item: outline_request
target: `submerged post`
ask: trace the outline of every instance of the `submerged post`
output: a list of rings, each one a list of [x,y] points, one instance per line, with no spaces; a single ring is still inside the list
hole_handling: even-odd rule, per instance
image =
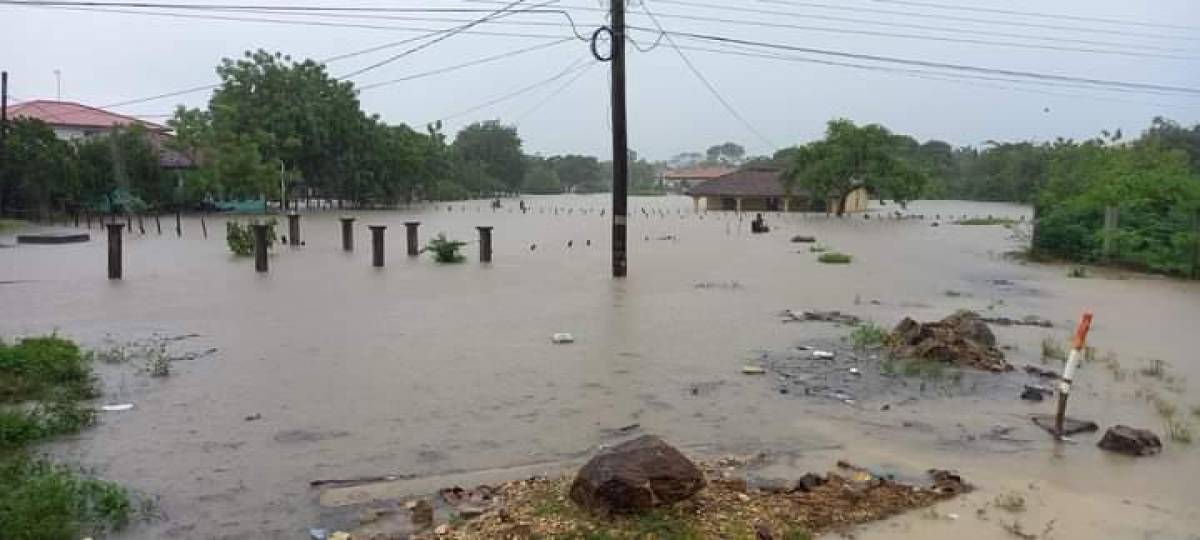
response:
[[[384,267],[384,232],[387,226],[377,225],[373,225],[368,227],[371,231],[372,241],[372,265],[375,267]]]
[[[407,252],[408,256],[415,256],[419,255],[418,238],[418,229],[420,222],[413,221],[411,222],[405,222],[407,242]]]
[[[182,233],[181,224],[181,216],[180,212],[177,208],[175,212],[176,229],[177,237],[181,237]]]
[[[254,240],[255,262],[255,272],[264,273],[268,272],[268,242],[267,238],[269,225],[260,223],[252,224]]]
[[[1078,324],[1069,356],[1063,371],[1059,388],[1059,397],[1055,419],[1055,434],[1058,439],[1063,439],[1064,435],[1063,429],[1067,402],[1076,369],[1084,352],[1087,336],[1093,317],[1092,312],[1085,312]]]
[[[117,280],[122,279],[123,268],[122,267],[122,250],[123,246],[122,229],[125,225],[120,223],[105,224],[108,232],[108,278],[111,280]]]
[[[348,252],[353,251],[353,223],[356,219],[352,217],[340,217],[343,250]]]
[[[289,239],[289,245],[296,246],[300,245],[300,222],[299,224],[300,217],[298,213],[292,212],[287,215],[288,221]]]
[[[479,235],[479,256],[480,262],[487,263],[492,261],[492,226],[478,226],[477,228]]]

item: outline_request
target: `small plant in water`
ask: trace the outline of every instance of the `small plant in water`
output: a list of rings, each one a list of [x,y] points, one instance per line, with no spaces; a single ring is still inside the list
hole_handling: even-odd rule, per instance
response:
[[[1082,266],[1075,266],[1068,270],[1067,276],[1071,278],[1084,278],[1088,277],[1088,273],[1086,268]]]
[[[165,343],[158,346],[149,348],[145,352],[145,356],[143,369],[153,377],[165,377],[170,375],[171,363],[171,357],[167,354]]]
[[[819,245],[809,246],[809,251],[812,253],[822,253],[827,251],[829,247]]]
[[[1146,367],[1140,370],[1141,374],[1148,377],[1162,379],[1165,372],[1164,363],[1161,359],[1151,359]]]
[[[870,322],[862,324],[854,329],[850,336],[851,341],[855,349],[860,350],[880,346],[885,344],[889,338],[889,334],[883,327]]]
[[[436,237],[430,240],[424,250],[433,252],[434,258],[438,263],[460,263],[466,258],[458,252],[464,246],[466,242],[452,240],[448,240],[444,233],[439,233]]]
[[[1047,336],[1042,341],[1042,353],[1041,357],[1044,363],[1048,360],[1054,360],[1065,361],[1067,357],[1066,349],[1054,338]]]
[[[849,255],[844,253],[833,251],[835,252],[826,252],[821,254],[818,258],[819,262],[827,264],[848,264],[852,261],[852,257]]]
[[[226,223],[226,240],[229,248],[236,256],[249,256],[253,254],[254,246],[253,225],[258,223],[257,219],[249,224],[243,224],[237,221],[230,221]],[[264,223],[268,226],[267,233],[268,250],[275,245],[276,239],[275,227],[277,223],[276,218],[270,218]]]
[[[1013,492],[999,494],[994,501],[995,506],[1004,510],[1011,512],[1020,512],[1025,510],[1026,506],[1026,502],[1024,496],[1019,493]]]
[[[1193,440],[1190,424],[1185,421],[1171,418],[1166,420],[1167,434],[1170,440],[1183,444],[1190,444]]]

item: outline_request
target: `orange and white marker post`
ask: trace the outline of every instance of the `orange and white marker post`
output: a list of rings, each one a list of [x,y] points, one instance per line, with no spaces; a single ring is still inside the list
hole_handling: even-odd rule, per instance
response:
[[[1057,438],[1063,439],[1063,429],[1066,407],[1073,380],[1085,348],[1087,335],[1090,329],[1093,317],[1092,312],[1084,312],[1075,332],[1073,344],[1063,371],[1059,388],[1059,397],[1055,420],[1055,431]]]

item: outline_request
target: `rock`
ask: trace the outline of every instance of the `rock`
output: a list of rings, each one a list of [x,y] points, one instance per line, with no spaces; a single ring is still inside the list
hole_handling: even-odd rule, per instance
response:
[[[794,491],[809,492],[825,484],[825,479],[822,477],[813,473],[807,473],[796,481]]]
[[[964,310],[947,317],[940,321],[921,323],[907,317],[898,323],[890,336],[896,356],[946,362],[988,371],[999,372],[1009,371],[1013,368],[1005,361],[1003,352],[996,348],[995,337],[986,323],[973,312]]]
[[[1162,445],[1158,436],[1149,430],[1133,428],[1123,425],[1118,425],[1108,429],[1098,444],[1101,449],[1133,456],[1141,456],[1157,454],[1162,451]]]
[[[1053,371],[1033,365],[1028,364],[1023,367],[1023,370],[1027,373],[1039,377],[1050,379],[1058,379],[1059,375]]]
[[[682,453],[656,436],[645,435],[605,450],[595,456],[579,471],[570,488],[570,498],[579,505],[595,513],[603,515],[637,512],[687,499],[704,487],[705,479],[700,469]]]
[[[791,242],[796,243],[813,243],[817,240],[813,236],[801,235],[796,235],[791,238]]]
[[[432,526],[434,519],[434,510],[432,504],[425,500],[419,500],[410,508],[411,514],[411,520],[414,525],[421,528]]]
[[[1026,385],[1019,399],[1030,401],[1039,402],[1043,401],[1045,396],[1052,393],[1052,391],[1048,389],[1040,387]]]

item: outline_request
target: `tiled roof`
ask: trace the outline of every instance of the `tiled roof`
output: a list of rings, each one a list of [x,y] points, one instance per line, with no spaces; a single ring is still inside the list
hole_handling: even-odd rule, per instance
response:
[[[758,197],[782,197],[786,195],[780,180],[782,173],[780,169],[764,168],[751,168],[730,173],[715,179],[707,181],[695,187],[689,191],[689,195],[698,196]],[[792,195],[803,195],[803,190],[799,188],[793,190]]]
[[[115,125],[123,126],[139,124],[152,131],[164,132],[168,129],[161,125],[73,102],[42,100],[32,100],[8,106],[8,116],[12,118],[33,118],[38,119],[52,126],[66,126],[108,129]]]
[[[728,167],[715,166],[713,167],[697,167],[671,170],[664,173],[664,178],[669,179],[697,179],[716,178],[734,171],[735,169]]]

